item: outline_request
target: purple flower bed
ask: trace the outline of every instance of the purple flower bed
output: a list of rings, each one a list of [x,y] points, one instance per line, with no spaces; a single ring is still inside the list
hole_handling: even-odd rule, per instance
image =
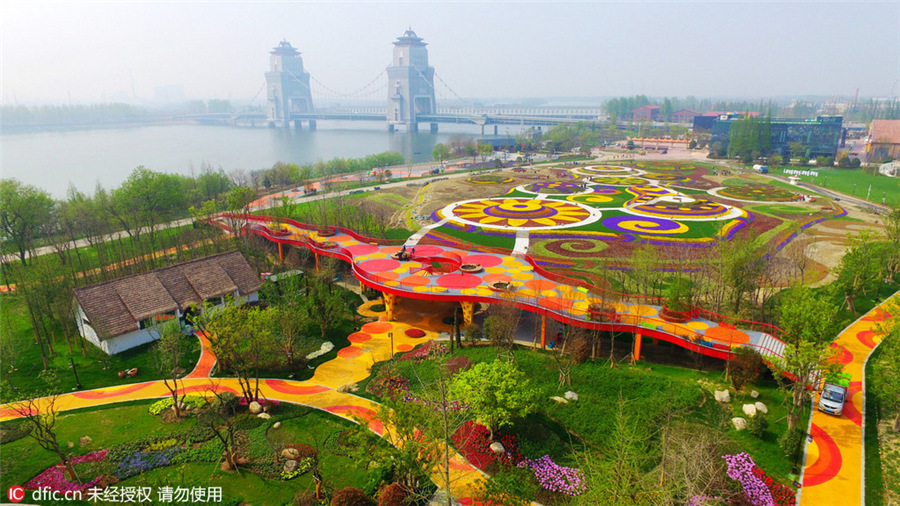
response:
[[[737,481],[741,484],[746,498],[755,506],[773,506],[775,502],[771,493],[765,482],[754,473],[755,463],[750,455],[744,452],[734,455],[724,455],[728,468],[727,473],[728,477]]]
[[[547,454],[539,459],[527,459],[519,464],[520,468],[530,467],[534,472],[536,477],[541,485],[547,490],[572,496],[580,495],[587,490],[584,474],[580,469],[572,468],[558,465],[553,462]]]
[[[70,491],[82,491],[94,486],[100,481],[101,477],[98,477],[88,482],[77,484],[70,483],[65,477],[65,467],[60,463],[49,468],[34,478],[30,480],[23,486],[25,489],[34,490],[45,487],[49,487],[52,491],[63,493]],[[108,450],[103,450],[76,457],[69,460],[73,465],[83,463],[96,462],[105,459]]]
[[[121,480],[154,469],[170,465],[173,457],[182,451],[182,447],[174,447],[165,450],[148,452],[140,451],[135,452],[121,461],[118,465],[114,474]]]

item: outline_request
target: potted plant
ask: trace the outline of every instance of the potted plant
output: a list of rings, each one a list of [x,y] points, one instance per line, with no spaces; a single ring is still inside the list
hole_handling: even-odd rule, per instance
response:
[[[495,281],[489,284],[489,289],[496,291],[509,291],[512,287],[511,282],[501,281]]]
[[[325,237],[329,237],[335,235],[335,227],[331,226],[320,226],[317,231],[319,236]]]
[[[482,271],[483,268],[481,264],[473,263],[466,264],[462,264],[460,267],[460,271],[468,273],[476,273]]]

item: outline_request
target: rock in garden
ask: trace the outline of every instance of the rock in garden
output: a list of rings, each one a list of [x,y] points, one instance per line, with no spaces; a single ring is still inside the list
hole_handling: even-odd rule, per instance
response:
[[[289,459],[299,459],[300,455],[299,451],[295,448],[286,448],[282,450],[281,455],[282,456]]]
[[[275,429],[279,429],[281,426],[281,422],[277,422],[273,424],[272,428]]]
[[[757,411],[762,413],[767,415],[768,411],[767,407],[764,403],[760,402],[756,402],[754,405]]]
[[[79,444],[82,448],[91,444],[92,440],[89,436],[82,436],[79,440]]]
[[[263,419],[270,419],[271,417],[271,415],[263,412],[264,413],[261,413],[257,414],[257,417]]]
[[[720,391],[715,389],[714,396],[717,402],[727,403],[731,402],[730,392],[727,390]]]
[[[759,391],[753,390],[750,392],[750,396],[755,399],[759,397],[760,395]]]
[[[74,442],[72,441],[68,441],[67,443],[67,447],[70,448],[74,448]]]
[[[258,402],[254,401],[250,403],[249,408],[248,406],[249,410],[252,414],[259,414],[263,412],[263,408]]]
[[[753,404],[744,404],[742,408],[743,412],[748,416],[750,417],[754,417],[755,416],[757,412],[757,407]]]
[[[578,399],[578,394],[573,391],[566,391],[564,395],[565,399],[573,401],[577,401]]]
[[[746,429],[747,425],[747,423],[745,419],[741,417],[734,417],[736,418],[732,418],[731,422],[732,422],[736,430],[740,431]]]
[[[557,396],[554,396],[550,398],[550,399],[558,403],[563,404],[568,404],[568,401],[565,399],[561,397]]]
[[[336,390],[341,393],[356,392],[358,391],[358,387],[357,383],[349,383],[342,385]]]
[[[506,451],[505,450],[504,446],[499,442],[494,442],[489,446],[490,450],[496,454],[502,454]]]
[[[289,460],[284,463],[283,471],[286,473],[290,473],[296,471],[298,467],[298,462],[295,460]]]

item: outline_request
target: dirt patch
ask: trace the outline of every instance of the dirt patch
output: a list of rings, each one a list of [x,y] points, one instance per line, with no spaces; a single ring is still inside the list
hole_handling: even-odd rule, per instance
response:
[[[829,283],[835,279],[832,269],[838,266],[847,246],[847,234],[855,235],[863,230],[869,230],[880,235],[885,227],[879,223],[829,220],[809,228],[807,232],[811,237],[806,252],[816,270],[825,274],[812,285],[821,286]],[[847,211],[852,216],[856,214],[866,216],[862,213]]]

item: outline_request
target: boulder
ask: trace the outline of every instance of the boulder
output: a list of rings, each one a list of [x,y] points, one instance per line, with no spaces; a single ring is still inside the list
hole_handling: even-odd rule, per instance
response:
[[[759,391],[753,390],[750,392],[750,396],[755,399],[759,397],[760,395]]]
[[[744,413],[745,414],[750,417],[754,417],[757,413],[757,409],[755,405],[753,404],[744,404],[742,408],[742,409]]]
[[[281,422],[277,422],[271,427],[274,429],[279,429],[281,426]]]
[[[290,473],[296,471],[298,467],[298,462],[295,460],[287,460],[284,465],[283,470],[286,473]]]
[[[261,404],[255,401],[253,401],[248,405],[249,411],[253,414],[259,414],[263,412],[263,408]]]
[[[550,398],[550,399],[558,403],[563,404],[568,404],[568,401],[565,399],[561,397],[557,396],[554,396]]]
[[[73,441],[68,441],[67,443],[67,447],[71,449],[72,448],[74,448],[75,444]]]
[[[79,446],[83,447],[87,446],[91,444],[92,440],[93,439],[88,436],[82,436],[79,440]]]
[[[281,455],[282,456],[288,459],[299,459],[300,455],[299,451],[295,448],[286,448],[282,450]]]
[[[502,454],[506,451],[505,450],[504,446],[499,442],[494,442],[489,446],[490,450],[496,454]]]
[[[717,402],[727,403],[731,402],[730,392],[727,390],[720,391],[715,389],[714,396]]]
[[[271,415],[267,413],[263,412],[257,415],[258,418],[265,419],[270,419],[271,417]]]
[[[566,391],[564,395],[565,399],[573,401],[577,401],[579,397],[578,398],[578,394],[573,391]]]
[[[764,403],[760,402],[756,402],[754,405],[757,411],[762,413],[767,415],[768,411],[767,407]]]
[[[357,383],[348,383],[338,387],[337,391],[341,393],[356,392],[358,391],[358,387]]]
[[[747,423],[745,419],[741,417],[737,417],[730,419],[733,424],[736,430],[739,431],[746,429],[747,425]]]

